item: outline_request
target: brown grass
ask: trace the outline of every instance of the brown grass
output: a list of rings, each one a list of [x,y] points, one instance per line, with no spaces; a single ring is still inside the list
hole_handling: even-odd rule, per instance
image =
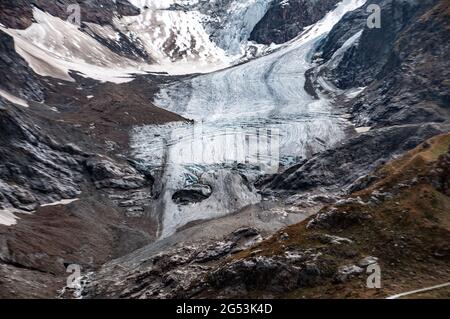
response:
[[[341,229],[321,230],[305,228],[309,220],[287,228],[253,248],[235,255],[233,259],[248,258],[252,256],[271,256],[282,255],[288,249],[303,249],[312,248],[319,249],[324,257],[334,261],[338,266],[352,264],[366,256],[375,256],[379,258],[382,269],[383,288],[379,290],[366,289],[365,276],[344,284],[336,284],[330,281],[316,287],[302,288],[281,296],[291,298],[377,298],[443,283],[450,279],[450,198],[437,190],[426,179],[436,160],[450,148],[450,132],[431,139],[398,159],[391,162],[374,173],[381,179],[367,189],[351,195],[360,197],[367,202],[375,190],[391,193],[393,197],[374,204],[350,204],[336,209],[344,211],[366,214],[372,218],[359,224]],[[353,239],[352,244],[331,247],[314,240],[314,234],[325,233]],[[399,188],[399,183],[406,183],[418,177],[418,181]],[[290,236],[285,240],[280,240],[282,232]],[[348,251],[355,251],[355,257],[348,257]],[[323,211],[330,210],[327,206]]]

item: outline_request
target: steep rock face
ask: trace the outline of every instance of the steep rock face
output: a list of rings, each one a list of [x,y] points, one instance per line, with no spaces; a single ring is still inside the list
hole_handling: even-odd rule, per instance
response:
[[[65,146],[58,143],[53,139],[41,133],[41,129],[35,125],[26,124],[20,117],[19,113],[0,107],[0,163],[0,191],[1,195],[0,204],[2,209],[11,207],[32,212],[40,204],[66,199],[74,198],[81,192],[80,185],[82,178],[82,167],[83,153],[75,147],[70,145]]]
[[[33,18],[32,8],[36,7],[62,19],[67,19],[72,12],[67,11],[69,6],[77,2],[80,6],[81,10],[82,21],[95,23],[100,25],[111,24],[113,18],[115,14],[127,16],[139,14],[139,10],[126,0],[119,0],[115,1],[105,0],[80,0],[75,2],[68,0],[53,1],[51,0],[19,0],[12,2],[3,0],[0,4],[0,21],[5,27],[24,29],[31,25]]]
[[[423,125],[412,125],[396,126],[372,131],[353,138],[348,141],[313,158],[302,165],[293,168],[277,176],[268,184],[268,188],[279,190],[307,190],[319,187],[341,188],[343,186],[349,187],[358,178],[365,175],[394,156],[399,155],[415,147],[423,141],[443,132],[450,130],[450,125],[425,124]]]
[[[130,190],[142,188],[148,185],[148,182],[145,177],[140,174],[137,170],[129,166],[116,164],[109,160],[102,158],[95,158],[95,157],[87,160],[85,164],[94,182],[94,184],[98,189],[109,188],[113,188],[125,190]]]
[[[327,13],[335,7],[339,0],[325,0],[321,1],[313,0],[274,0],[271,4],[268,10],[262,19],[258,23],[253,30],[249,39],[262,44],[269,44],[273,43],[280,44],[288,41],[296,37],[304,28],[313,24],[319,20]]]
[[[340,89],[346,89],[367,86],[366,90],[349,104],[356,123],[361,126],[385,126],[403,124],[431,122],[443,122],[449,119],[449,89],[448,78],[449,63],[446,56],[449,51],[448,15],[449,1],[430,0],[422,1],[406,1],[373,0],[358,10],[350,13],[336,25],[318,49],[319,75]],[[366,22],[368,16],[367,7],[372,4],[379,4],[381,9],[381,28],[369,29]]]
[[[70,142],[78,137],[67,124],[58,124],[36,114],[37,110],[17,107],[0,99],[0,288],[0,298],[53,298],[57,296],[57,290],[64,286],[67,275],[64,268],[69,264],[79,264],[84,272],[95,268],[112,258],[131,252],[153,241],[155,222],[150,216],[140,217],[151,200],[151,178],[142,174],[124,161],[108,159],[103,155],[88,154]],[[98,148],[93,142],[80,139],[76,142],[90,150]]]
[[[365,86],[375,80],[387,63],[394,50],[394,45],[400,34],[408,28],[423,12],[431,7],[437,0],[418,1],[404,0],[400,1],[382,0],[368,1],[363,7],[350,13],[336,25],[327,37],[318,48],[319,57],[327,61],[331,60],[342,45],[358,32],[362,31],[358,41],[343,53],[343,57],[329,68],[333,82],[338,88],[345,89],[357,86]],[[381,10],[381,28],[369,28],[366,23],[370,14],[367,7],[373,4],[379,5]]]
[[[3,79],[0,83],[0,89],[1,89],[23,99],[41,102],[44,98],[43,86],[40,79],[37,76],[29,67],[26,62],[16,53],[13,38],[0,30],[0,77]]]
[[[449,51],[449,35],[447,30],[449,2],[436,0],[422,1],[396,1],[374,0],[368,2],[363,7],[347,14],[332,30],[318,47],[315,57],[318,65],[312,72],[317,86],[336,95],[341,94],[356,126],[373,128],[371,132],[362,134],[339,145],[302,165],[290,169],[270,182],[269,187],[274,189],[295,190],[310,189],[319,186],[348,186],[354,181],[385,161],[408,150],[434,135],[450,130],[448,124],[438,125],[424,123],[450,122],[448,75],[449,63],[445,53]],[[371,4],[379,4],[381,8],[381,29],[370,29],[367,25],[367,7]],[[366,87],[356,98],[346,94],[346,89]]]
[[[96,25],[92,24],[84,24],[82,27],[82,31],[90,35],[97,41],[112,51],[122,56],[135,60],[149,62],[153,62],[153,60],[150,56],[150,54],[146,51],[142,41],[119,30],[114,26],[109,26],[105,27],[110,33],[105,34],[97,29]],[[114,37],[109,36],[112,34]]]
[[[421,15],[400,34],[393,47],[394,49],[377,79],[368,92],[356,100],[351,109],[356,121],[364,125],[396,125],[402,123],[422,123],[427,121],[444,122],[450,120],[450,85],[448,81],[450,74],[450,63],[447,55],[450,50],[450,35],[448,31],[450,18],[450,3],[446,1],[439,1],[436,5]]]
[[[69,6],[75,4],[80,5],[80,14],[81,30],[91,36],[103,45],[119,55],[135,60],[151,62],[151,59],[140,41],[121,32],[114,26],[113,20],[122,16],[134,16],[139,14],[140,10],[125,0],[112,1],[104,0],[87,1],[83,0],[76,3],[69,1],[27,0],[22,0],[15,2],[5,2],[0,3],[0,23],[8,28],[17,29],[27,29],[35,20],[33,14],[33,9],[36,8],[51,15],[66,21],[74,12]]]

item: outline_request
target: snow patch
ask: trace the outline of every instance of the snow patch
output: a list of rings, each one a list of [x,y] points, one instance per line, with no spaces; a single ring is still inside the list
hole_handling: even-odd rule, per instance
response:
[[[78,72],[83,76],[89,77],[101,81],[107,81],[119,83],[127,82],[133,79],[130,73],[143,73],[143,66],[136,62],[118,55],[102,45],[94,39],[81,31],[74,25],[35,8],[33,14],[36,22],[24,30],[19,30],[4,28],[0,29],[14,38],[16,52],[24,58],[32,69],[39,75],[52,77],[73,82],[74,80],[68,73],[72,70]]]
[[[1,89],[0,90],[0,96],[1,96],[10,102],[24,107],[29,107],[28,103],[24,100],[5,91]]]
[[[371,129],[371,127],[359,127],[355,129],[357,133],[365,133],[370,131]]]
[[[28,212],[11,208],[8,208],[0,210],[0,225],[11,226],[16,224],[18,219],[21,219],[14,214],[20,213],[25,214],[30,214],[30,212]]]
[[[68,199],[57,201],[55,202],[42,205],[41,206],[41,207],[45,207],[61,205],[67,205],[71,203],[80,200],[77,198],[75,199]]]
[[[364,91],[366,87],[358,87],[360,88],[355,88],[347,91],[346,94],[346,96],[350,99],[352,99],[358,96]]]
[[[16,220],[19,218],[14,215],[15,210],[0,210],[0,224],[4,225],[9,226],[16,224]]]

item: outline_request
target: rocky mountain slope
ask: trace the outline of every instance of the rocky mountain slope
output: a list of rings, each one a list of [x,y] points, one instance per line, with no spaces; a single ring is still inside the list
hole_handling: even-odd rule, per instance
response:
[[[305,28],[313,24],[319,20],[328,12],[335,7],[339,1],[335,0],[316,1],[300,0],[277,0],[271,2],[269,8],[263,18],[257,23],[250,36],[250,40],[253,40],[258,43],[267,44],[275,43],[280,44],[291,40],[301,33]]]
[[[71,13],[68,8],[73,2],[65,0],[60,1],[38,0],[20,0],[13,3],[6,1],[1,1],[1,11],[0,20],[3,25],[9,28],[20,29],[24,29],[30,26],[33,22],[33,7],[36,7],[57,17],[66,20]],[[117,14],[120,16],[130,16],[139,14],[139,9],[125,0],[110,1],[106,0],[96,0],[94,1],[78,1],[77,3],[81,4],[82,14],[84,22],[90,22],[102,25],[111,24],[113,17]]]
[[[81,26],[67,22],[69,1],[25,0],[0,2],[0,234],[0,298],[84,298],[321,297],[353,297],[376,298],[449,280],[449,183],[450,129],[448,68],[450,2],[446,0],[325,0],[228,0],[220,1],[154,0],[80,1]],[[279,124],[287,132],[275,174],[267,175],[259,166],[246,163],[175,166],[170,160],[182,158],[184,149],[169,148],[192,137],[194,124],[201,124],[218,137],[231,128],[269,128],[270,135]],[[382,270],[382,290],[365,288],[366,267],[378,262]],[[70,263],[82,266],[83,284],[74,291],[65,286]],[[374,4],[381,6],[381,29],[367,27],[368,6]],[[159,155],[158,143],[167,144],[162,155],[165,165],[151,166],[151,160]]]
[[[124,158],[111,153],[105,141],[117,140],[117,145],[122,142],[106,130],[104,135],[98,137],[91,131],[86,133],[63,120],[58,120],[50,116],[49,106],[29,107],[32,111],[2,100],[0,110],[1,135],[0,142],[0,196],[1,278],[1,297],[6,298],[28,297],[32,298],[55,297],[57,290],[64,286],[65,265],[75,263],[82,265],[87,269],[93,269],[110,259],[130,252],[154,240],[156,236],[158,216],[153,213],[151,207],[153,178],[130,164]],[[127,130],[125,124],[121,130]]]
[[[257,229],[240,229],[217,242],[208,244],[196,243],[180,248],[153,255],[143,250],[133,262],[128,258],[119,259],[104,266],[98,274],[90,278],[85,292],[87,297],[132,298],[259,298],[263,297],[304,298],[380,298],[400,292],[443,283],[449,275],[450,203],[449,191],[450,134],[443,134],[428,140],[403,156],[380,167],[367,178],[364,187],[328,206],[302,223],[284,229],[248,249],[245,245],[259,235]],[[380,265],[382,273],[382,289],[368,289],[366,285],[366,268],[375,263]],[[111,278],[115,278],[114,285],[110,285]]]
[[[353,123],[362,129],[370,132],[361,134],[336,148],[319,155],[303,165],[285,172],[282,177],[276,177],[270,184],[269,188],[293,189],[298,190],[321,186],[347,187],[358,178],[393,156],[398,155],[437,133],[448,131],[449,105],[447,94],[449,90],[447,80],[448,60],[444,56],[449,51],[448,40],[448,1],[368,1],[363,7],[348,14],[340,21],[320,44],[315,55],[317,67],[309,71],[312,84],[320,91],[328,91],[343,103]],[[367,16],[366,7],[374,3],[380,4],[382,12],[382,27],[378,29],[370,29],[366,23]],[[432,29],[433,35],[432,41],[429,33]],[[397,141],[404,145],[399,148]],[[386,145],[382,150],[378,145]],[[344,45],[345,50],[340,49]]]
[[[449,50],[448,17],[448,1],[381,1],[379,3],[382,14],[381,28],[370,29],[365,24],[366,19],[357,19],[361,14],[364,18],[364,7],[350,14],[338,24],[318,48],[317,58],[320,59],[319,76],[324,78],[340,89],[362,87],[366,88],[351,102],[350,111],[355,122],[361,126],[384,126],[430,122],[444,122],[448,119],[449,103],[447,78],[448,62],[445,56]],[[355,36],[357,37],[348,49],[341,54],[337,53],[338,45]],[[371,5],[370,0],[365,6]]]

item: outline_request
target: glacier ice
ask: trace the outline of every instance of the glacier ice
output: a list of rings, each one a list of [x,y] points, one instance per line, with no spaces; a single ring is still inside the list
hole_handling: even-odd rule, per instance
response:
[[[244,161],[232,165],[220,155],[215,163],[201,159],[185,162],[179,160],[190,149],[195,150],[213,140],[217,149],[225,153],[231,151],[225,139],[216,136],[225,136],[234,129],[250,138],[262,130],[277,132],[279,151],[272,154],[279,164],[290,165],[293,158],[307,158],[341,140],[344,136],[344,129],[347,124],[334,110],[332,106],[326,98],[315,99],[305,91],[305,72],[312,67],[310,60],[311,50],[316,44],[341,18],[345,13],[362,5],[366,1],[344,0],[331,12],[296,38],[269,55],[233,67],[203,75],[196,76],[167,85],[160,92],[155,101],[157,105],[193,120],[202,128],[202,134],[193,134],[193,124],[170,124],[158,127],[151,126],[136,128],[132,138],[134,156],[145,165],[162,169],[163,187],[160,198],[160,208],[163,215],[161,237],[167,237],[181,227],[192,221],[216,218],[233,212],[245,206],[258,202],[259,196],[252,190],[243,188],[241,183],[235,183],[238,175],[245,175],[248,180],[254,181],[257,176],[268,172],[262,168]],[[214,195],[200,203],[184,206],[176,205],[171,199],[172,192],[215,171],[220,177],[216,179],[208,179]],[[230,175],[234,177],[222,175],[225,167]],[[230,202],[238,205],[228,206]]]

